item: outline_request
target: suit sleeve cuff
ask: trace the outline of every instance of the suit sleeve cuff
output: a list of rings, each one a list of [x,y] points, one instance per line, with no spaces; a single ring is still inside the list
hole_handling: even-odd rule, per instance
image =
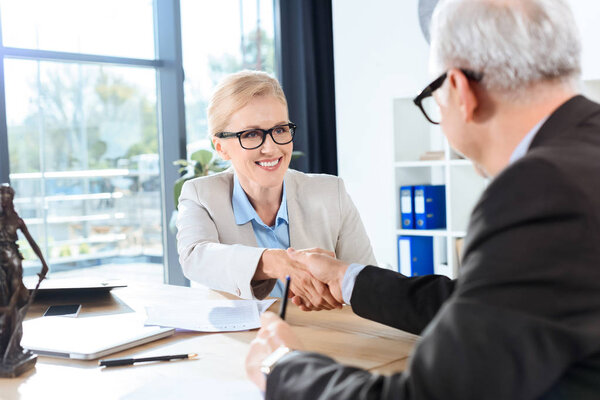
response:
[[[357,264],[351,264],[348,268],[344,276],[342,283],[342,295],[343,299],[346,304],[350,305],[350,302],[355,284],[356,279],[358,275],[365,267],[365,265]]]

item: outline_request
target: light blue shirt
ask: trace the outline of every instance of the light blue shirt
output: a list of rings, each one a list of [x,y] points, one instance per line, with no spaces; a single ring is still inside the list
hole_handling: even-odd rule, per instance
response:
[[[286,249],[290,247],[289,228],[285,182],[283,184],[282,200],[277,214],[274,226],[267,226],[258,215],[249,200],[246,194],[242,188],[236,175],[234,173],[234,182],[232,198],[232,203],[235,220],[237,225],[243,225],[251,221],[255,236],[259,247],[270,249],[274,248],[279,249]],[[284,286],[282,282],[277,280],[274,288],[269,296],[281,297],[284,290]]]
[[[365,265],[357,264],[351,264],[345,274],[342,283],[342,293],[343,299],[346,304],[350,304],[350,301],[355,284],[356,279],[358,275],[365,267]],[[547,119],[549,117],[545,117],[532,128],[517,146],[511,155],[509,161],[510,165],[525,155],[530,145],[540,128]]]
[[[361,264],[351,264],[347,270],[344,276],[342,283],[342,295],[343,299],[346,304],[350,305],[350,302],[356,279],[358,275],[366,266]]]
[[[509,160],[509,164],[513,163],[524,156],[530,146],[532,141],[542,125],[544,124],[548,117],[545,117],[533,127],[517,146],[513,152]]]

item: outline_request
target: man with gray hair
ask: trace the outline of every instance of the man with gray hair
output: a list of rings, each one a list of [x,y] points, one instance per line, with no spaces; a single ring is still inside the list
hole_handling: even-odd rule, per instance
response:
[[[372,266],[351,265],[321,254],[302,254],[288,249],[290,257],[307,265],[313,276],[328,284],[335,299],[349,303],[357,315],[422,335],[405,372],[386,377],[338,364],[326,356],[304,351],[288,325],[269,312],[263,316],[263,326],[247,357],[247,370],[251,379],[266,390],[267,399],[361,398],[410,399],[434,398],[449,399],[600,399],[600,185],[600,106],[577,94],[580,71],[580,43],[571,11],[563,0],[441,0],[432,19],[431,70],[438,76],[414,101],[430,122],[440,124],[452,147],[472,160],[492,180],[473,211],[466,237],[460,277],[455,282],[440,276],[408,277]],[[432,99],[439,108],[436,112],[423,104]],[[268,374],[265,378],[257,371],[261,363]]]

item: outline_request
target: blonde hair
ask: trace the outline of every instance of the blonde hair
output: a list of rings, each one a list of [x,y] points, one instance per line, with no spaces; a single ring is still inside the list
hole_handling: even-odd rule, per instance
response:
[[[273,96],[282,102],[287,112],[287,101],[279,82],[273,77],[265,72],[248,70],[244,70],[227,76],[217,85],[211,97],[207,110],[209,136],[211,137],[217,133],[224,131],[229,122],[232,115],[239,110],[244,107],[256,96]]]

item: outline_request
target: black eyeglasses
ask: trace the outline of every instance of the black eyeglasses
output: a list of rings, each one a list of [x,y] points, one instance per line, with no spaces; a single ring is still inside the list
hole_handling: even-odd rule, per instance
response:
[[[447,72],[445,72],[428,85],[418,96],[413,99],[414,104],[420,109],[428,121],[434,124],[438,125],[440,122],[439,109],[432,96],[434,92],[442,86],[447,76]],[[481,81],[483,77],[482,73],[475,72],[467,70],[461,69],[459,70],[470,80],[477,82]]]
[[[267,130],[257,128],[236,132],[220,132],[214,135],[219,138],[228,138],[237,137],[242,148],[250,150],[258,148],[263,144],[267,136],[270,135],[274,143],[281,145],[287,144],[293,141],[294,134],[297,127],[295,124],[290,122],[291,123],[279,125]]]

